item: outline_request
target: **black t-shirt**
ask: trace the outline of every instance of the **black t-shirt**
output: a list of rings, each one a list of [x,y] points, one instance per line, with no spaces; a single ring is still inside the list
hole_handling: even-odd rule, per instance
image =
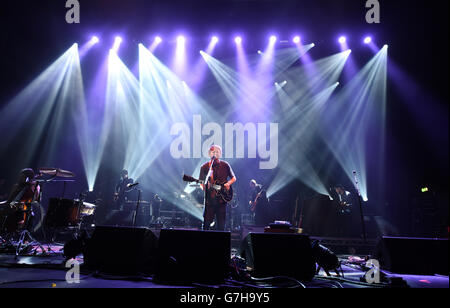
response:
[[[231,180],[235,175],[230,165],[224,161],[220,160],[214,162],[212,169],[212,173],[209,178],[208,182],[211,182],[211,176],[215,184],[221,184],[219,185],[225,184],[230,177]],[[203,181],[205,180],[209,170],[210,166],[210,161],[201,166],[199,179]],[[225,202],[220,198],[216,198],[216,194],[213,192],[208,193],[209,190],[206,190],[207,194],[207,199],[210,200],[216,199],[220,204]]]
[[[121,203],[127,199],[128,199],[129,195],[129,191],[132,190],[126,185],[134,183],[132,178],[127,178],[125,179],[121,178],[116,185],[115,192],[118,193],[118,202]]]
[[[235,175],[231,167],[227,162],[220,160],[218,162],[214,162],[212,169],[212,173],[211,175],[213,178],[215,183],[222,184],[226,183],[227,182],[229,178],[233,178]],[[207,162],[201,166],[199,180],[204,181],[208,173],[210,166],[210,162]],[[210,182],[211,178],[211,176],[209,180]]]

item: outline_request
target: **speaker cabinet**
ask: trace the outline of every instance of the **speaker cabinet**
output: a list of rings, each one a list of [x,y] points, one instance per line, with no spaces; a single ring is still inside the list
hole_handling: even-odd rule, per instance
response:
[[[104,273],[125,274],[153,274],[155,269],[157,249],[157,238],[150,229],[141,227],[137,228],[127,227],[96,226],[92,236],[89,240],[84,251],[84,263],[87,268],[97,270]]]
[[[378,243],[373,258],[378,259],[382,268],[391,272],[401,274],[419,274],[428,275],[439,274],[448,275],[448,239],[417,238],[395,237],[382,237]]]
[[[249,233],[244,239],[241,245],[240,252],[241,256],[245,257],[248,266],[254,269],[253,276],[258,277],[289,276],[300,280],[309,281],[315,276],[316,265],[310,240],[308,235],[280,233]]]
[[[155,277],[157,281],[177,283],[186,282],[213,283],[219,283],[228,278],[230,258],[230,245],[231,233],[223,231],[206,231],[174,229],[162,229],[160,233],[158,245],[158,263],[156,275]]]

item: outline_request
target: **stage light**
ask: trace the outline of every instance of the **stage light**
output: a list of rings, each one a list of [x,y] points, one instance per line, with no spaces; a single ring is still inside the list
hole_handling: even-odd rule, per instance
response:
[[[99,42],[99,38],[97,36],[93,36],[91,39],[92,44],[95,44]]]
[[[150,52],[152,52],[153,53],[157,47],[162,41],[162,38],[160,36],[156,36],[153,41],[149,48],[148,48]]]
[[[340,44],[342,44],[346,43],[347,40],[345,36],[340,36],[338,40]]]
[[[214,44],[216,44],[219,40],[217,36],[213,36],[211,39],[211,43]]]
[[[428,187],[423,187],[422,189],[421,187],[421,192],[424,193],[429,191]]]
[[[112,50],[115,52],[117,52],[119,48],[121,43],[122,43],[122,38],[120,36],[116,36],[114,42],[114,46],[113,44]]]
[[[185,37],[181,35],[177,37],[177,44],[184,44],[185,42]]]
[[[236,36],[234,40],[236,44],[240,44],[242,42],[242,38],[239,36],[237,36],[237,38]]]
[[[365,38],[364,41],[365,44],[370,44],[372,42],[372,38],[369,36]]]
[[[293,42],[296,44],[300,43],[300,37],[299,36],[295,36],[293,39]]]
[[[257,51],[258,54],[262,54],[262,51],[260,50]]]
[[[271,36],[270,37],[269,41],[272,45],[273,44],[277,41],[277,37],[273,35]]]

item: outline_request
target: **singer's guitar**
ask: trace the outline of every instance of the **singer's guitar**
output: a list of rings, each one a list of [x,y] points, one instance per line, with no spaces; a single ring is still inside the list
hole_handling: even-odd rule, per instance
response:
[[[233,190],[231,185],[228,190],[223,186],[226,182],[222,183],[218,183],[216,180],[211,186],[211,188],[215,190],[218,196],[219,195],[222,199],[222,200],[226,202],[230,202],[232,200],[233,196]],[[187,175],[183,175],[183,181],[188,182],[194,182],[199,184],[203,184],[203,182],[197,179]]]

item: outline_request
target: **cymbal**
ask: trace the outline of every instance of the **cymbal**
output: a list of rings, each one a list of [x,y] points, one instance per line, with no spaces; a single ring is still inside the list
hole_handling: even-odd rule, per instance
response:
[[[75,177],[75,175],[74,173],[70,171],[64,170],[57,168],[41,167],[40,169],[39,167],[39,172],[44,174],[51,175],[57,177],[64,177],[66,178]]]

